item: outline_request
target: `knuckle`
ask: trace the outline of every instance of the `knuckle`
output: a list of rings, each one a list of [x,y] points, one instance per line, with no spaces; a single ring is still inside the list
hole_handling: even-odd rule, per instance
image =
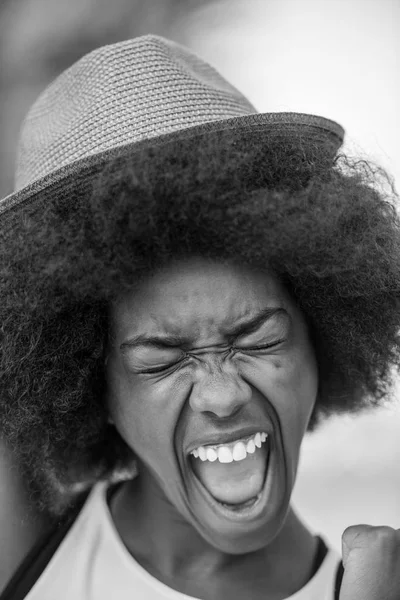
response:
[[[381,526],[375,528],[373,532],[374,538],[379,544],[385,545],[390,545],[397,544],[398,540],[396,531],[392,528],[388,526]]]
[[[343,542],[346,543],[351,547],[359,546],[378,547],[392,550],[400,546],[400,530],[398,531],[388,526],[353,525],[345,529],[342,535]]]
[[[368,525],[358,524],[360,525],[352,525],[347,527],[344,531],[342,535],[343,541],[348,542],[354,542],[357,538],[364,537],[369,534],[370,530],[374,528]]]

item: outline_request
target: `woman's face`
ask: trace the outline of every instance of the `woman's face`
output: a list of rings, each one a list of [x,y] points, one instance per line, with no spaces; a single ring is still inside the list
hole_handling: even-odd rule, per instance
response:
[[[192,259],[186,262],[175,263],[153,274],[134,291],[121,298],[112,309],[112,340],[108,362],[109,410],[119,433],[140,459],[141,469],[146,469],[174,507],[210,544],[224,552],[236,554],[253,551],[267,545],[277,535],[285,520],[296,475],[300,447],[317,395],[317,365],[304,318],[286,290],[274,276],[237,266]]]

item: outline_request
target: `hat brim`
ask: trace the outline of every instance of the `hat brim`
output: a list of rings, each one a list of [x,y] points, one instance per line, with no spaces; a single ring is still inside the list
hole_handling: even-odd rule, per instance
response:
[[[115,147],[77,160],[41,178],[4,198],[0,203],[0,235],[5,236],[27,212],[31,216],[44,204],[51,202],[67,202],[79,197],[83,201],[91,192],[93,183],[107,165],[116,160],[132,160],[136,154],[149,150],[156,153],[159,148],[170,148],[172,155],[175,147],[187,143],[194,144],[202,152],[202,141],[213,142],[213,148],[220,147],[225,160],[227,155],[226,148],[240,145],[242,149],[258,146],[261,151],[271,151],[271,143],[279,143],[279,135],[291,135],[301,147],[305,159],[315,160],[315,149],[317,145],[324,149],[320,155],[334,157],[344,140],[344,130],[338,123],[318,116],[299,113],[257,113],[244,116],[210,122],[197,126],[151,138],[142,141]],[[216,159],[214,154],[210,159],[214,164]],[[312,155],[308,156],[308,149]]]

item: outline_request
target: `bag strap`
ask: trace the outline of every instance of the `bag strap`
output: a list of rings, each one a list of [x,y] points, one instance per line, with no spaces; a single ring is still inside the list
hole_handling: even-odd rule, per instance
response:
[[[0,600],[23,600],[36,582],[43,572],[78,516],[90,492],[90,490],[81,496],[71,512],[67,517],[48,532],[41,536],[26,556],[13,575],[6,587],[0,595]]]
[[[339,600],[341,586],[344,573],[344,569],[343,564],[344,563],[340,562],[337,569],[336,576],[334,594],[334,600]],[[2,600],[1,597],[0,600]]]

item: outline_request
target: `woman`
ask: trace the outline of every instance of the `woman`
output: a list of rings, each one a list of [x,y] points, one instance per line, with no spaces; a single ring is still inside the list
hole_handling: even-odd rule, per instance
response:
[[[397,302],[400,286],[398,220],[385,176],[364,162],[353,161],[338,153],[344,135],[341,127],[328,119],[302,114],[258,114],[248,101],[213,69],[184,48],[154,35],[95,50],[60,76],[35,103],[24,125],[15,193],[2,202],[2,425],[39,507],[54,521],[54,532],[39,543],[19,569],[2,597],[37,599],[64,598],[155,598],[332,600],[338,598],[343,569],[335,552],[310,532],[290,505],[302,438],[326,414],[357,410],[389,393],[392,366],[398,361],[400,316]],[[381,552],[383,533],[364,529],[346,535],[352,559],[344,577],[341,598],[355,598],[360,569],[378,556],[391,556],[378,570],[386,575],[377,593],[387,588],[398,546],[395,531],[385,532],[391,551]],[[374,551],[352,551],[368,534]],[[375,593],[371,583],[360,592]]]

